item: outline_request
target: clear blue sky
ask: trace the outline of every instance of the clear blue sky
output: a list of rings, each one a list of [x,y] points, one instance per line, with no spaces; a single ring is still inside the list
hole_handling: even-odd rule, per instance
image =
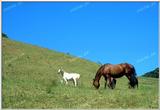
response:
[[[158,65],[158,2],[75,2],[67,2],[69,3],[61,2],[6,2],[2,2],[2,32],[6,33],[11,39],[43,47],[62,52],[67,53],[67,52],[75,56],[78,56],[96,62],[100,61],[102,63],[111,63],[115,64],[125,62],[132,63],[135,67],[138,75],[140,75],[148,71],[155,69]]]

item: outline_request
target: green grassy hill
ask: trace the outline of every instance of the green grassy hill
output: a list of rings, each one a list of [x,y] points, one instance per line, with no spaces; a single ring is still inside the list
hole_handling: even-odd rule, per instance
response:
[[[117,80],[117,84],[115,90],[104,89],[104,78],[101,79],[101,85],[99,90],[96,90],[92,85],[92,80],[95,76],[96,72],[99,67],[96,63],[61,53],[43,48],[10,40],[11,39],[6,38],[2,38],[2,100],[2,107],[5,108],[158,108],[158,79],[154,78],[139,78],[139,89],[128,89],[128,81],[126,77],[121,78]],[[72,82],[69,82],[69,85],[64,85],[61,81],[61,76],[57,72],[60,67],[63,67],[64,70],[68,72],[76,72],[81,74],[81,79],[80,79],[78,87],[74,87]]]
[[[148,77],[159,78],[159,68],[157,68],[153,70],[144,74],[145,75],[141,75],[144,77]]]

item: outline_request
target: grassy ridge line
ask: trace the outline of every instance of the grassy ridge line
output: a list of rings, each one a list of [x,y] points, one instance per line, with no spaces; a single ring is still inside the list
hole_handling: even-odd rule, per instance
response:
[[[2,41],[2,61],[3,65],[2,82],[2,107],[5,108],[158,108],[158,79],[152,78],[139,78],[140,85],[138,90],[128,89],[128,82],[127,78],[120,78],[117,82],[116,89],[112,90],[108,89],[104,90],[104,78],[101,79],[101,86],[99,90],[95,90],[92,85],[92,80],[95,75],[95,73],[99,67],[98,65],[92,62],[61,53],[43,48],[38,47],[29,45],[3,38]],[[61,78],[56,72],[61,65],[65,71],[72,72],[76,72],[81,74],[81,79],[80,79],[78,87],[75,88],[71,82],[66,86],[60,82]],[[71,60],[75,58],[77,60]]]
[[[64,66],[60,64],[64,62],[70,63],[74,63],[78,61],[78,62],[82,61],[80,62],[85,63],[91,62],[90,63],[95,65],[98,66],[98,65],[90,61],[80,58],[69,55],[62,53],[51,50],[45,49],[46,48],[41,48],[34,46],[18,42],[14,41],[15,42],[8,40],[10,39],[7,39],[3,38],[3,42],[6,42],[2,44],[4,48],[2,48],[6,51],[3,51],[4,57],[8,57],[4,62],[6,62],[18,59],[19,58],[22,56],[24,56],[28,58],[29,60],[30,56],[35,57],[40,60],[44,60],[45,63],[48,64],[51,62],[54,62],[50,64],[53,64],[62,66]],[[12,56],[9,56],[9,57],[6,54],[14,56],[15,57],[10,58]],[[46,59],[44,58],[45,56],[46,58]],[[7,45],[9,46],[4,46]]]

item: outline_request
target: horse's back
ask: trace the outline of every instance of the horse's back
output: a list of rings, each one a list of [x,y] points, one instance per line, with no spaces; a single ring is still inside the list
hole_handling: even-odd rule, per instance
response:
[[[109,64],[111,65],[106,65],[104,71],[109,72],[115,74],[113,73],[117,74],[115,73],[120,73],[124,71],[124,68],[119,64],[115,64],[117,65]]]
[[[121,77],[126,74],[130,73],[134,73],[135,71],[134,67],[133,66],[133,65],[126,63],[123,63],[119,64],[109,64],[105,65],[105,67],[103,73],[111,75],[111,76],[116,78],[117,77]]]
[[[80,77],[80,74],[76,73],[70,73],[72,76],[73,77],[77,79],[81,78]]]

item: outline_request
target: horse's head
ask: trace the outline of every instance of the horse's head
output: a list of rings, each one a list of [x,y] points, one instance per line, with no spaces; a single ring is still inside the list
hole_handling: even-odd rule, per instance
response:
[[[61,73],[61,69],[58,69],[58,73],[60,74]]]
[[[61,68],[57,70],[59,71],[58,72],[59,74],[63,72],[63,69]]]
[[[58,69],[58,73],[60,73],[60,71],[62,70]]]
[[[96,89],[98,89],[100,86],[99,81],[98,81],[95,79],[93,79],[93,84]]]

